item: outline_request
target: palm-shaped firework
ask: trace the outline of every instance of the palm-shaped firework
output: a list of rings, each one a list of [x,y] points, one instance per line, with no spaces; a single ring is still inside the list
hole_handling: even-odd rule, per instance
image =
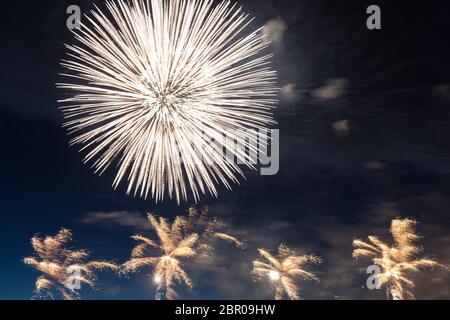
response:
[[[228,188],[243,174],[237,163],[243,163],[251,167],[259,136],[248,132],[265,130],[273,121],[271,111],[276,102],[275,73],[268,67],[270,56],[261,53],[267,45],[260,31],[242,34],[249,22],[248,16],[225,0],[214,7],[212,0],[133,0],[129,3],[119,0],[107,2],[108,12],[93,11],[89,23],[76,33],[77,45],[67,46],[71,57],[61,64],[69,70],[67,82],[57,85],[74,93],[63,101],[62,109],[67,120],[65,125],[71,133],[78,133],[71,143],[84,145],[83,149],[90,150],[84,161],[93,160],[96,172],[102,173],[115,162],[118,169],[113,185],[117,188],[124,179],[128,180],[128,192],[146,198],[150,193],[157,201],[169,196],[178,200],[187,198],[189,189],[196,200],[207,191],[217,196],[217,184],[222,183]]]
[[[428,259],[417,259],[418,255],[422,252],[422,248],[416,243],[421,237],[416,234],[415,227],[417,222],[411,219],[393,219],[390,231],[393,237],[394,243],[392,246],[385,243],[375,236],[369,236],[369,243],[358,240],[354,240],[353,244],[355,248],[353,255],[354,258],[367,257],[373,257],[372,262],[382,268],[382,273],[378,275],[377,279],[379,286],[386,286],[387,292],[387,297],[395,300],[414,299],[414,296],[411,290],[414,286],[414,283],[408,275],[409,272],[417,272],[421,269],[427,267],[437,267],[441,265],[435,261]]]
[[[278,249],[278,256],[274,256],[269,252],[263,249],[259,249],[259,254],[267,260],[264,262],[257,260],[253,262],[253,274],[260,278],[268,278],[275,286],[275,299],[280,300],[287,295],[288,298],[292,300],[300,300],[299,286],[295,282],[295,278],[301,278],[305,280],[319,280],[315,274],[304,269],[305,264],[311,263],[314,264],[318,264],[321,262],[321,258],[314,255],[299,255],[293,250],[282,244]]]
[[[170,300],[179,297],[173,288],[176,282],[183,283],[192,289],[192,283],[191,279],[184,269],[181,263],[182,259],[190,258],[196,255],[195,246],[199,236],[195,233],[187,234],[183,231],[185,220],[178,216],[171,225],[163,218],[158,219],[149,213],[148,218],[159,240],[159,243],[142,235],[137,235],[132,237],[134,240],[142,242],[133,249],[131,259],[123,264],[123,273],[136,272],[141,268],[147,266],[154,266],[153,280],[157,284],[156,299],[162,299],[166,298]],[[155,249],[159,251],[158,255],[153,255],[151,251]]]
[[[95,261],[85,262],[89,254],[84,250],[70,250],[65,247],[71,240],[72,234],[70,230],[65,229],[61,229],[56,236],[49,236],[42,238],[38,236],[34,236],[31,241],[32,246],[37,256],[25,258],[23,263],[33,266],[43,274],[36,279],[36,294],[40,297],[47,297],[54,298],[54,292],[58,293],[66,300],[71,300],[78,299],[79,295],[76,290],[81,288],[77,286],[83,284],[93,288],[97,279],[94,270],[111,269],[116,270],[116,265],[110,262],[105,262]]]
[[[184,229],[188,232],[194,232],[199,235],[199,239],[197,245],[200,258],[206,260],[210,260],[214,255],[216,240],[222,240],[228,242],[234,245],[238,248],[243,249],[246,247],[246,243],[226,231],[226,224],[217,218],[211,218],[206,207],[199,210],[192,206],[188,211],[188,215],[185,220]]]

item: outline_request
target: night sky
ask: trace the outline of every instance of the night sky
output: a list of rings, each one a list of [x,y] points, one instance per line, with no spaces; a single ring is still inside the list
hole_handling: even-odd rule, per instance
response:
[[[254,282],[250,274],[251,263],[257,256],[257,247],[275,250],[282,241],[304,253],[316,253],[324,258],[324,264],[314,268],[321,279],[320,283],[301,283],[303,299],[385,299],[385,290],[371,291],[364,288],[368,261],[354,261],[351,256],[353,238],[376,234],[389,241],[389,222],[396,217],[417,218],[425,255],[450,265],[450,128],[449,2],[445,1],[285,0],[238,0],[254,18],[251,27],[268,26],[280,31],[270,49],[274,53],[273,68],[279,72],[280,102],[274,114],[280,130],[280,170],[277,176],[261,176],[256,172],[246,171],[247,178],[231,192],[221,187],[219,198],[203,197],[197,206],[209,206],[211,215],[223,219],[234,233],[249,243],[245,252],[225,243],[221,243],[215,261],[208,265],[185,264],[194,281],[193,291],[178,289],[181,296],[188,299],[272,299],[273,292],[266,282]],[[143,222],[147,211],[170,218],[186,213],[193,200],[180,204],[169,200],[156,205],[152,199],[144,200],[126,196],[124,187],[112,190],[113,172],[98,177],[82,160],[83,156],[76,147],[70,147],[57,101],[65,96],[54,84],[61,81],[59,61],[65,57],[64,43],[73,43],[73,36],[66,26],[66,7],[77,3],[86,14],[93,8],[92,1],[65,1],[3,1],[1,5],[0,96],[0,138],[1,150],[0,299],[31,299],[38,272],[22,263],[22,258],[34,254],[29,241],[34,234],[55,234],[62,226],[74,231],[74,247],[89,249],[95,259],[112,259],[119,263],[126,261],[134,244],[130,236],[139,232],[150,232]],[[153,299],[154,285],[145,270],[127,279],[118,277],[111,272],[99,273],[99,290],[84,289],[81,294],[84,299]],[[417,282],[415,292],[417,299],[450,299],[450,276],[445,271],[433,270],[414,277]],[[376,3],[382,8],[382,30],[369,31],[366,27],[366,7]],[[103,1],[94,1],[103,9]]]

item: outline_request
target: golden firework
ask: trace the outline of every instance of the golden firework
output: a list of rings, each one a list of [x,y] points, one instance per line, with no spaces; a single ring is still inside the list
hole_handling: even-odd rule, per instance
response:
[[[102,174],[110,165],[118,167],[113,185],[116,189],[123,180],[128,180],[127,192],[147,198],[150,193],[157,202],[166,198],[186,199],[190,192],[197,201],[201,194],[210,193],[217,196],[217,184],[222,183],[229,189],[243,174],[235,158],[250,168],[254,168],[247,150],[254,154],[258,133],[275,123],[271,114],[276,102],[277,90],[275,86],[276,73],[270,69],[270,55],[261,54],[268,44],[259,30],[247,34],[243,34],[250,21],[247,15],[229,1],[223,1],[214,6],[213,0],[134,0],[129,1],[107,1],[108,13],[95,9],[80,31],[75,31],[78,45],[67,45],[70,58],[61,64],[68,70],[68,81],[57,86],[71,92],[70,97],[61,101],[65,105],[61,108],[67,121],[65,125],[71,134],[78,133],[70,144],[83,144],[83,150],[89,150],[84,162],[92,161],[96,172]]]
[[[354,240],[352,245],[356,248],[353,253],[353,258],[371,257],[374,264],[382,268],[382,273],[377,276],[378,285],[386,287],[387,297],[395,300],[414,299],[414,295],[411,289],[416,285],[408,275],[409,272],[417,272],[426,267],[437,267],[441,265],[435,261],[428,259],[417,259],[422,252],[422,248],[417,243],[420,237],[415,231],[416,221],[411,219],[393,219],[390,230],[394,241],[392,245],[386,244],[377,237],[373,236],[368,237],[370,243],[359,240]]]
[[[252,273],[260,278],[267,278],[272,282],[275,287],[275,299],[280,300],[286,296],[292,300],[300,300],[300,291],[298,286],[295,282],[296,278],[300,278],[304,280],[312,280],[319,281],[318,277],[313,273],[305,270],[304,267],[307,263],[317,264],[321,263],[321,258],[314,255],[299,255],[284,244],[281,244],[278,249],[278,255],[274,256],[268,251],[263,249],[259,249],[259,253],[266,261],[263,262],[258,260],[254,261]]]
[[[199,210],[192,206],[188,211],[188,216],[185,222],[185,229],[189,232],[194,232],[199,235],[198,248],[199,255],[203,258],[209,260],[214,256],[215,240],[222,240],[233,244],[238,248],[243,249],[247,246],[245,242],[228,233],[226,224],[217,218],[211,218],[207,208],[203,208]]]
[[[131,259],[123,264],[122,273],[136,272],[143,267],[148,266],[154,266],[153,279],[157,286],[155,298],[172,300],[179,297],[174,288],[175,283],[183,283],[192,289],[192,280],[184,269],[181,260],[194,257],[196,253],[195,246],[198,240],[198,235],[195,233],[186,234],[183,229],[185,225],[185,220],[178,216],[170,226],[167,220],[161,217],[158,220],[154,215],[149,214],[148,219],[156,234],[159,241],[157,242],[149,238],[142,235],[136,235],[131,238],[140,242],[133,250],[131,255]],[[159,253],[156,255],[153,254],[155,250]]]
[[[65,247],[72,240],[72,231],[65,229],[61,229],[56,236],[49,236],[42,238],[38,236],[34,236],[31,241],[32,246],[37,256],[24,258],[24,263],[32,266],[43,274],[36,280],[35,290],[38,297],[43,297],[47,296],[53,299],[55,298],[54,293],[55,291],[59,294],[66,300],[71,300],[78,299],[79,295],[76,290],[80,289],[80,285],[84,284],[90,287],[94,287],[97,278],[94,270],[110,269],[114,270],[118,267],[110,262],[93,261],[85,262],[89,255],[87,251],[83,250],[70,250]]]

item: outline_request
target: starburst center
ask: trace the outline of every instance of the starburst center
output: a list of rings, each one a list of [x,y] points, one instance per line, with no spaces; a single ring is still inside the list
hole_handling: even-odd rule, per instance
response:
[[[162,124],[168,125],[172,125],[176,120],[179,116],[182,110],[182,104],[185,99],[181,99],[176,93],[175,91],[168,87],[160,90],[156,90],[153,88],[148,88],[145,94],[145,99],[144,104],[149,108],[148,119],[150,121],[156,120]]]
[[[176,106],[178,103],[178,99],[172,90],[168,89],[166,89],[161,92],[156,93],[156,102],[159,108],[162,109],[167,109],[171,111],[176,111]]]
[[[276,271],[271,271],[270,270],[269,275],[270,280],[274,282],[279,281],[280,277],[280,273]]]

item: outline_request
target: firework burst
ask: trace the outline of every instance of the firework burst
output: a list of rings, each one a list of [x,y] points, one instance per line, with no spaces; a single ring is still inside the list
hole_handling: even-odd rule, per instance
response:
[[[259,31],[243,34],[250,21],[247,15],[227,1],[220,2],[216,7],[211,0],[133,0],[129,3],[118,0],[108,2],[106,14],[97,8],[86,18],[89,22],[75,35],[79,44],[67,46],[70,58],[61,63],[69,72],[64,74],[69,80],[57,86],[74,92],[72,96],[61,101],[64,105],[62,108],[70,134],[77,134],[70,144],[81,144],[88,153],[84,162],[92,162],[96,172],[102,174],[114,163],[118,167],[113,185],[116,189],[124,180],[128,180],[127,193],[146,198],[151,195],[157,202],[166,198],[187,199],[189,192],[196,199],[208,192],[217,197],[217,185],[221,183],[230,189],[232,183],[238,183],[238,176],[244,176],[235,159],[252,168],[251,158],[245,150],[255,153],[254,141],[259,135],[249,135],[247,130],[262,131],[274,123],[271,111],[276,103],[275,72],[269,68],[270,56],[261,53],[268,45]]]
[[[71,300],[78,299],[80,295],[76,292],[77,288],[77,283],[86,285],[94,288],[96,279],[95,270],[111,269],[114,270],[118,267],[110,262],[103,262],[97,261],[85,262],[89,255],[85,250],[70,250],[65,247],[71,240],[72,234],[70,230],[65,229],[61,229],[56,236],[49,236],[42,238],[38,236],[34,236],[31,241],[32,246],[36,254],[36,257],[28,257],[23,260],[25,264],[32,266],[42,273],[42,276],[38,277],[36,281],[35,290],[38,297],[49,297],[54,299],[54,292],[58,293],[66,300]]]
[[[417,272],[426,267],[437,267],[441,265],[435,261],[428,259],[416,259],[418,255],[422,252],[422,248],[416,243],[420,238],[415,231],[416,221],[409,219],[393,219],[390,231],[394,240],[394,244],[390,246],[374,236],[368,236],[369,243],[359,240],[354,240],[353,244],[355,248],[353,255],[354,258],[368,257],[373,257],[372,262],[382,268],[382,273],[378,275],[377,280],[380,286],[386,286],[387,297],[394,300],[415,299],[411,290],[415,285],[408,275],[409,272]]]
[[[259,253],[266,261],[263,262],[258,260],[253,262],[253,274],[260,278],[267,278],[275,285],[275,300],[281,300],[285,296],[292,300],[299,300],[300,298],[299,288],[295,282],[295,278],[301,278],[305,280],[312,280],[319,281],[318,277],[314,274],[304,269],[305,264],[311,263],[314,264],[318,264],[321,262],[321,258],[314,255],[297,255],[295,251],[282,244],[278,249],[278,256],[274,256],[269,252],[263,249],[259,249]]]
[[[182,217],[177,217],[171,225],[163,218],[158,219],[149,213],[148,218],[151,225],[155,231],[159,241],[158,243],[153,240],[142,235],[133,236],[132,238],[140,243],[133,249],[131,259],[123,264],[122,273],[135,272],[146,266],[154,266],[153,280],[157,285],[155,299],[162,299],[166,298],[170,300],[178,298],[176,291],[173,288],[176,282],[185,284],[192,289],[192,280],[186,272],[181,264],[181,260],[194,257],[196,253],[195,246],[198,240],[198,235],[194,233],[186,234],[183,230],[186,221]],[[151,251],[157,249],[161,254],[154,256]]]
[[[188,210],[188,216],[185,220],[185,225],[184,227],[187,232],[194,232],[199,235],[198,248],[199,256],[205,260],[209,260],[213,258],[215,249],[216,241],[221,240],[228,242],[234,245],[238,248],[242,249],[246,249],[246,243],[227,232],[226,224],[216,218],[210,218],[209,213],[207,208],[203,208],[198,211],[194,206]]]

